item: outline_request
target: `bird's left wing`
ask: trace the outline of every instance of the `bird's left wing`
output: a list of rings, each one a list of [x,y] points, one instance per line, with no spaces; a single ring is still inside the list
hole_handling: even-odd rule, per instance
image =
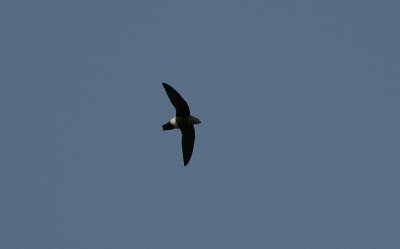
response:
[[[189,107],[187,103],[179,93],[172,87],[166,83],[162,83],[163,86],[171,102],[172,103],[176,110],[176,116],[178,116],[185,117],[190,116],[190,111]]]

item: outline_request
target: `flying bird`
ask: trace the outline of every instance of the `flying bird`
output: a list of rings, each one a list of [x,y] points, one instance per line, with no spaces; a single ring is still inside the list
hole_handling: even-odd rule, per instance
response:
[[[189,107],[187,103],[179,93],[172,87],[166,83],[162,83],[163,86],[172,104],[176,110],[176,116],[170,119],[167,123],[162,126],[163,130],[180,129],[182,134],[182,141],[181,141],[183,157],[184,167],[188,164],[191,158],[193,150],[195,138],[195,130],[193,125],[200,124],[201,122],[199,119],[191,115]]]

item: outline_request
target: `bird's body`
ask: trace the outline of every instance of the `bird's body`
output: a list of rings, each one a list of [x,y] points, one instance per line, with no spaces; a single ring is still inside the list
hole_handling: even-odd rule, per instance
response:
[[[200,124],[201,122],[199,119],[193,116],[185,117],[176,116],[172,118],[171,119],[167,124],[171,124],[173,127],[173,129],[178,129],[182,127],[188,126],[196,124]],[[170,130],[168,129],[163,129],[166,130]]]
[[[180,129],[182,134],[182,150],[183,154],[184,166],[185,166],[189,163],[193,150],[195,138],[195,132],[193,124],[194,125],[202,123],[199,119],[191,115],[189,107],[186,102],[176,90],[166,83],[162,83],[167,94],[171,102],[174,106],[176,110],[176,116],[170,119],[167,123],[162,126],[164,131],[165,130]]]

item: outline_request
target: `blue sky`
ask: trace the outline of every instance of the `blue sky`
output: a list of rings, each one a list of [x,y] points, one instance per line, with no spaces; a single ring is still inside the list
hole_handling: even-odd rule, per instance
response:
[[[400,248],[400,119],[399,115],[400,97],[400,3],[396,1],[108,1],[6,1],[0,2],[0,202],[0,248],[14,249],[155,248],[344,248]],[[168,82],[186,98],[194,115],[200,118],[193,157],[188,167],[183,167],[179,131],[162,132],[161,126],[175,114],[160,82]]]

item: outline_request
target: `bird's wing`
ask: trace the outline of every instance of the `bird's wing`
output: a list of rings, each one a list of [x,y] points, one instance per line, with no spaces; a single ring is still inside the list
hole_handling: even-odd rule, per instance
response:
[[[176,110],[176,116],[182,116],[180,117],[190,116],[190,111],[189,107],[187,103],[177,91],[172,87],[166,83],[162,83],[167,94],[171,102],[175,108]]]
[[[189,162],[191,158],[193,150],[195,139],[195,130],[193,125],[189,125],[191,126],[186,126],[181,128],[182,136],[182,149],[184,164],[185,167]]]

